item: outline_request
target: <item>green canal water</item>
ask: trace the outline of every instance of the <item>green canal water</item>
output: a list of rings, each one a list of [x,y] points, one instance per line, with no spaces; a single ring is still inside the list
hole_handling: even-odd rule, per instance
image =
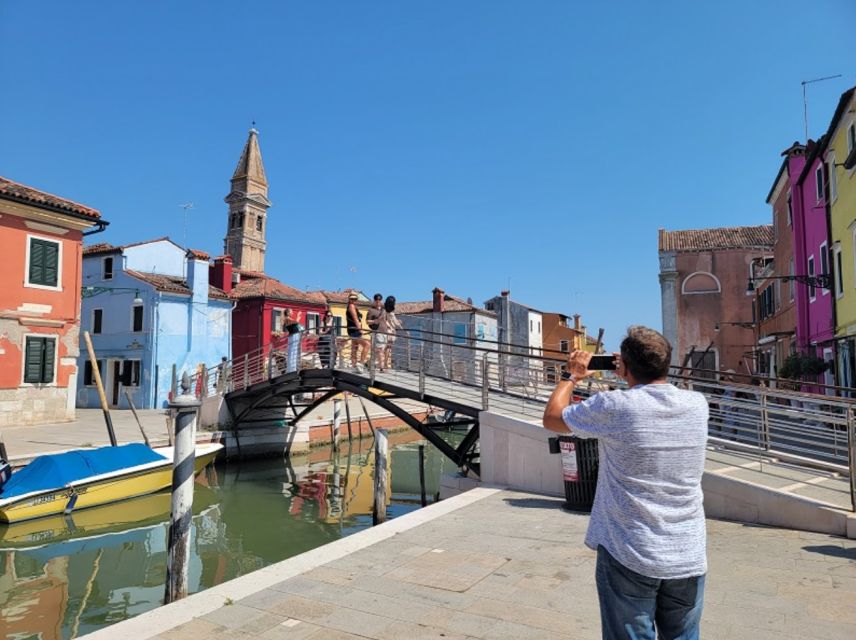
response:
[[[77,512],[66,518],[44,519],[0,527],[0,640],[68,640],[161,606],[164,589],[170,497],[167,492],[112,505]],[[189,586],[194,593],[370,527],[373,489],[372,439],[343,443],[337,460],[331,450],[314,450],[309,456],[219,464],[202,473],[195,487]],[[426,488],[429,503],[435,501],[441,474],[454,471],[454,465],[427,442],[413,439],[414,433],[391,435],[391,498],[387,518],[394,518],[420,507],[418,444],[425,444]]]

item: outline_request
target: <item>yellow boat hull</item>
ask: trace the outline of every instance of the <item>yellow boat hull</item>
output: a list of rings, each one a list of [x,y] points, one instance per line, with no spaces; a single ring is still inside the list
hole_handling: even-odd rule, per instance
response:
[[[99,480],[77,482],[72,486],[42,492],[36,495],[24,496],[6,505],[0,507],[0,522],[13,523],[32,519],[58,515],[155,493],[171,486],[172,480],[172,461],[171,456],[161,464]],[[198,450],[199,454],[195,459],[195,474],[199,472],[214,460],[223,445],[199,445]]]

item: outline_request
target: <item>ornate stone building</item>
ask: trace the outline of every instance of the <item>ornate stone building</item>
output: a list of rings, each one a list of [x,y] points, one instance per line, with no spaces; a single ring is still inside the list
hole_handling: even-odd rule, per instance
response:
[[[227,255],[231,256],[235,267],[245,271],[263,272],[266,246],[265,236],[267,223],[266,216],[271,203],[267,198],[268,187],[258,141],[258,130],[252,128],[231,181],[231,190],[224,200],[229,206],[227,232],[224,242],[224,250]]]

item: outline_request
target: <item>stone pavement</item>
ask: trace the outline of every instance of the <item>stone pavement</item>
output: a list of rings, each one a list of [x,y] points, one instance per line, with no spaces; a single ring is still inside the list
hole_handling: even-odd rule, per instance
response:
[[[188,599],[92,634],[92,640],[104,638],[175,640],[213,638],[344,640],[361,638],[386,639],[592,639],[600,637],[598,606],[594,582],[595,554],[582,543],[589,517],[564,511],[558,499],[482,487],[213,588]],[[709,570],[701,637],[712,640],[738,638],[852,640],[856,634],[856,542],[826,535],[709,520]]]
[[[6,427],[1,431],[10,459],[25,461],[40,454],[62,451],[74,448],[110,445],[102,409],[77,408],[75,421],[30,426]],[[137,410],[141,423],[153,445],[166,445],[168,441],[166,409]],[[142,442],[143,438],[131,411],[114,409],[110,412],[118,443]],[[317,408],[300,423],[308,427],[320,424],[328,424],[332,421],[333,405],[332,400]],[[352,418],[356,420],[364,415],[363,408],[357,397],[351,397],[348,402]],[[370,403],[364,403],[372,419],[392,415]],[[424,411],[424,405],[399,399],[396,403],[410,411]],[[343,408],[343,430],[345,412]]]

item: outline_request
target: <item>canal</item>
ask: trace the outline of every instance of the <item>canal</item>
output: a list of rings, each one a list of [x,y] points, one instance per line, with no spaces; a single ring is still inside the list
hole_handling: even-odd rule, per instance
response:
[[[170,494],[166,492],[111,505],[77,512],[65,517],[47,518],[0,527],[0,639],[68,640],[158,607],[163,601]],[[194,593],[370,527],[373,490],[373,439],[343,441],[338,458],[329,447],[313,449],[308,455],[217,464],[199,477],[195,486],[189,589]],[[388,519],[421,508],[417,445],[425,444],[426,489],[429,504],[437,499],[440,474],[454,472],[454,464],[410,430],[390,435],[391,492]],[[445,434],[452,441],[459,436]]]

